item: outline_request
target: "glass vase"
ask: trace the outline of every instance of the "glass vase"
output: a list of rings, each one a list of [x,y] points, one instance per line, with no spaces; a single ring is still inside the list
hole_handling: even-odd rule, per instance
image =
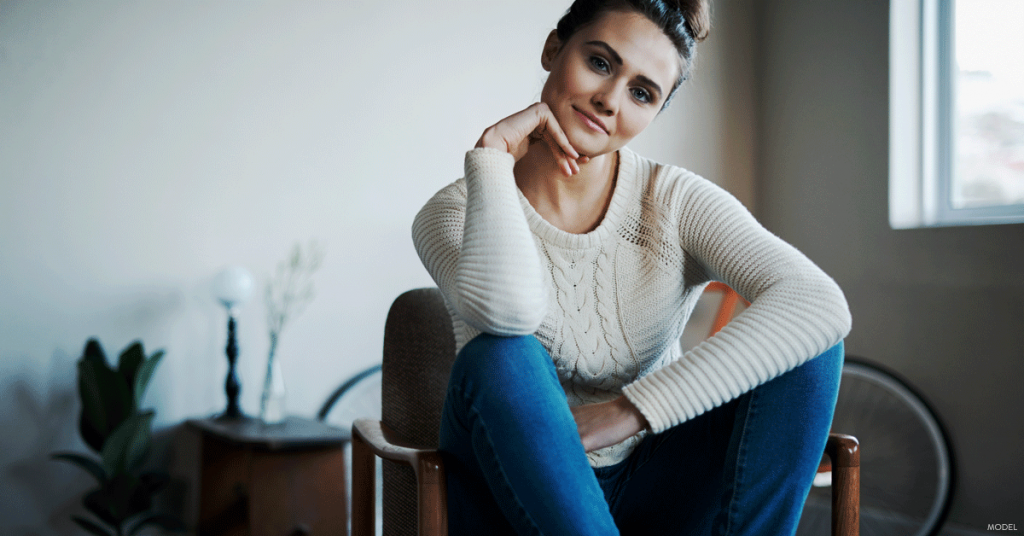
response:
[[[265,423],[270,424],[281,423],[285,418],[286,387],[279,362],[272,353],[268,359],[267,369],[261,398],[259,418]]]

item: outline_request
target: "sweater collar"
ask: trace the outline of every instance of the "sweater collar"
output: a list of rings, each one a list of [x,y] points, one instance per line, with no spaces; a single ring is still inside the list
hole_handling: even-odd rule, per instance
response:
[[[584,249],[598,246],[608,237],[614,234],[625,215],[630,199],[633,195],[639,182],[637,175],[637,161],[635,153],[624,147],[619,149],[619,161],[615,185],[607,211],[598,226],[590,232],[581,234],[570,233],[557,228],[539,215],[521,191],[517,189],[518,195],[532,232],[544,241],[559,247],[574,249]]]

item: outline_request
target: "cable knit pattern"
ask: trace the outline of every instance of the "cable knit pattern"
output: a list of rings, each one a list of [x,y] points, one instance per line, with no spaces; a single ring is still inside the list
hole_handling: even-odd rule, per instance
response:
[[[597,228],[586,234],[569,234],[544,221],[514,185],[512,156],[492,149],[475,149],[466,154],[465,177],[442,189],[422,209],[413,223],[413,238],[419,256],[447,299],[458,350],[481,331],[502,335],[534,334],[550,353],[571,406],[607,401],[623,394],[645,415],[655,433],[697,416],[808,360],[835,344],[849,332],[851,321],[844,296],[836,284],[800,252],[767,231],[727,192],[691,172],[645,159],[626,149],[620,150],[619,174],[608,210]],[[753,304],[713,337],[683,355],[678,344],[683,327],[707,282],[723,280]],[[592,466],[607,466],[626,458],[643,434],[589,454]]]

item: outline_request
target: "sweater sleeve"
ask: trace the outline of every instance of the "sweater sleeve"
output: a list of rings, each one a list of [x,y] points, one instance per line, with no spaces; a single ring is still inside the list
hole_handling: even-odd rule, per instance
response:
[[[467,324],[480,331],[502,336],[525,335],[535,333],[546,313],[547,296],[539,254],[523,210],[513,175],[514,159],[509,153],[493,149],[479,148],[467,152],[465,160],[465,195],[450,186],[437,194],[417,213],[412,230],[414,245],[425,267],[441,290],[448,303]]]
[[[851,327],[851,316],[843,293],[835,282],[803,254],[761,226],[734,197],[708,181],[694,177],[675,198],[680,210],[679,224],[682,247],[700,260],[710,273],[734,289],[752,304],[722,330],[673,362],[625,387],[625,395],[644,415],[656,433],[692,418],[724,403],[824,352],[848,334]]]

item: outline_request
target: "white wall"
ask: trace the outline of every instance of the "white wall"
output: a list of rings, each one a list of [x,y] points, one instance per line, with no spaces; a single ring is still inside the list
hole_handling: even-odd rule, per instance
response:
[[[225,264],[243,264],[256,274],[258,290],[294,242],[315,238],[325,246],[327,258],[316,278],[317,296],[306,312],[285,329],[280,348],[292,412],[310,416],[341,380],[379,359],[384,318],[391,299],[405,289],[432,284],[413,252],[408,228],[417,209],[434,191],[461,175],[462,157],[486,126],[536,100],[541,86],[540,45],[568,3],[539,0],[429,3],[399,0],[387,3],[295,1],[67,2],[55,0],[4,1],[0,6],[0,396],[0,534],[71,533],[68,516],[89,484],[86,476],[46,458],[51,451],[84,449],[78,438],[74,365],[87,338],[97,336],[112,355],[136,338],[167,352],[147,399],[162,427],[223,409],[225,313],[210,297],[209,280]],[[749,205],[752,199],[752,98],[725,103],[751,86],[750,63],[723,62],[723,18],[704,50],[697,78],[633,148],[659,159],[689,167],[723,183]],[[241,311],[239,334],[243,410],[255,413],[267,346],[263,306],[258,296]],[[742,32],[732,44],[751,39]]]

